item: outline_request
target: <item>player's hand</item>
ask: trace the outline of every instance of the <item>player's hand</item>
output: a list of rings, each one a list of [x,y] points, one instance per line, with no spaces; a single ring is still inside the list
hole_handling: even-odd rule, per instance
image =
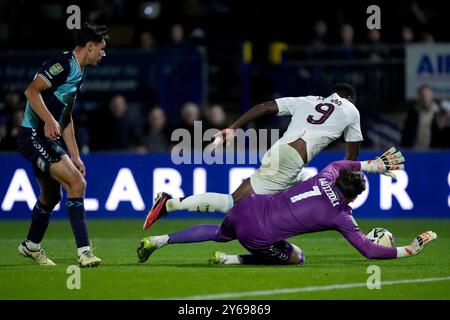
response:
[[[215,139],[213,143],[214,148],[221,144],[225,141],[226,142],[226,146],[229,146],[234,137],[234,131],[236,130],[229,128],[227,128],[220,131],[216,134],[214,135]]]
[[[46,122],[45,121],[44,130],[45,137],[51,139],[56,139],[60,138],[61,134],[60,126],[58,122],[53,118],[50,121]]]
[[[396,177],[392,170],[404,170],[404,165],[405,159],[400,151],[395,151],[397,150],[393,147],[374,160],[364,161],[362,163],[361,170],[371,173],[380,173],[384,175],[389,176],[395,179]]]
[[[78,156],[79,157],[75,157],[71,158],[71,159],[73,163],[84,177],[86,176],[86,169],[84,164],[80,157]]]
[[[437,234],[431,231],[427,231],[417,236],[412,242],[409,246],[407,246],[403,247],[407,255],[412,256],[412,255],[416,255],[422,251],[424,247],[432,241],[436,239],[437,239]]]

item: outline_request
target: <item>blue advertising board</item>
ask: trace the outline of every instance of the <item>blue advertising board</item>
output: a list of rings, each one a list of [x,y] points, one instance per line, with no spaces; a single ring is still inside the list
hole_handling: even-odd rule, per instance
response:
[[[435,43],[431,44],[427,43],[411,44],[406,46],[405,59],[405,77],[406,75],[405,96],[408,99],[415,99],[417,95],[417,91],[422,85],[426,84],[432,89],[435,99],[450,99],[450,44],[446,43]]]
[[[205,97],[204,85],[205,67],[205,57],[203,51],[194,47],[184,51],[172,50],[168,47],[153,51],[137,50],[119,50],[115,49],[107,50],[107,55],[97,67],[87,66],[86,78],[81,91],[82,101],[107,101],[114,95],[119,93],[131,100],[152,101],[165,109],[168,114],[179,114],[179,109],[187,100],[201,105]],[[0,53],[0,95],[12,90],[20,92],[24,92],[27,86],[32,80],[35,74],[40,68],[43,62],[51,58],[64,50],[49,51]],[[176,121],[177,116],[170,119]]]
[[[174,165],[169,154],[153,154],[143,155],[123,153],[99,153],[88,155],[83,158],[87,168],[87,188],[85,204],[88,218],[144,218],[156,192],[166,191],[176,196],[185,196],[194,193],[213,192],[228,193],[232,191],[247,177],[252,173],[256,165],[237,164],[233,165],[223,164],[202,165],[190,164]],[[376,174],[368,174],[368,188],[357,200],[354,205],[354,213],[356,217],[384,218],[450,218],[450,152],[431,152],[425,153],[405,152],[406,164],[405,170],[397,173],[398,180]],[[30,211],[39,195],[31,165],[18,154],[1,154],[0,159],[0,219],[21,219],[30,217]],[[323,168],[330,162],[343,158],[343,152],[323,152],[307,166],[307,170],[313,173]],[[67,217],[64,198],[53,214],[54,218]],[[181,212],[170,216],[177,217],[199,217],[199,213]],[[376,153],[362,152],[359,159],[370,159],[375,157]],[[201,214],[201,217],[223,217],[220,213]]]

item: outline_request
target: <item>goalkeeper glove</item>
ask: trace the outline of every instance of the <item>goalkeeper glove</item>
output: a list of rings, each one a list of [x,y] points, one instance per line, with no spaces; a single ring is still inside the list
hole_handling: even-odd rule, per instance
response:
[[[362,161],[361,164],[361,170],[366,172],[373,173],[380,173],[384,175],[389,176],[395,179],[396,177],[394,173],[390,170],[404,170],[404,165],[405,159],[400,151],[395,151],[397,150],[393,147],[374,160]]]
[[[427,244],[436,239],[437,239],[437,234],[431,231],[427,231],[419,235],[414,239],[410,245],[397,248],[397,257],[407,257],[419,254]]]

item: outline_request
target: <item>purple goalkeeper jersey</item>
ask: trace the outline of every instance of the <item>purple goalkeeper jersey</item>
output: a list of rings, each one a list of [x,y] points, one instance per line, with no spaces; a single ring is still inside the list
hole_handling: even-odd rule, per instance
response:
[[[253,195],[242,202],[242,206],[252,205],[261,230],[268,242],[277,242],[299,234],[330,230],[335,230],[339,232],[364,256],[371,259],[396,259],[397,251],[395,247],[386,247],[372,243],[360,230],[352,215],[352,208],[344,202],[343,194],[333,185],[340,172],[345,169],[356,171],[360,171],[360,162],[344,160],[331,163],[315,176],[305,181],[298,183],[286,190],[274,195]]]

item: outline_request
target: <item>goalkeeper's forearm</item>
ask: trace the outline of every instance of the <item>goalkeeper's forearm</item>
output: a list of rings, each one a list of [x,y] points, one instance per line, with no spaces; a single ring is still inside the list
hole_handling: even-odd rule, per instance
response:
[[[376,169],[375,168],[377,167],[374,167],[373,160],[370,160],[366,161],[352,161],[358,163],[360,166],[360,171],[368,172],[373,173],[374,173]]]
[[[363,161],[360,162],[361,166],[361,171],[367,172],[370,173],[379,173],[386,170],[382,163],[376,159],[375,160],[371,160]]]
[[[410,257],[415,255],[418,253],[410,246],[404,246],[400,247],[397,247],[397,258],[401,258]]]

